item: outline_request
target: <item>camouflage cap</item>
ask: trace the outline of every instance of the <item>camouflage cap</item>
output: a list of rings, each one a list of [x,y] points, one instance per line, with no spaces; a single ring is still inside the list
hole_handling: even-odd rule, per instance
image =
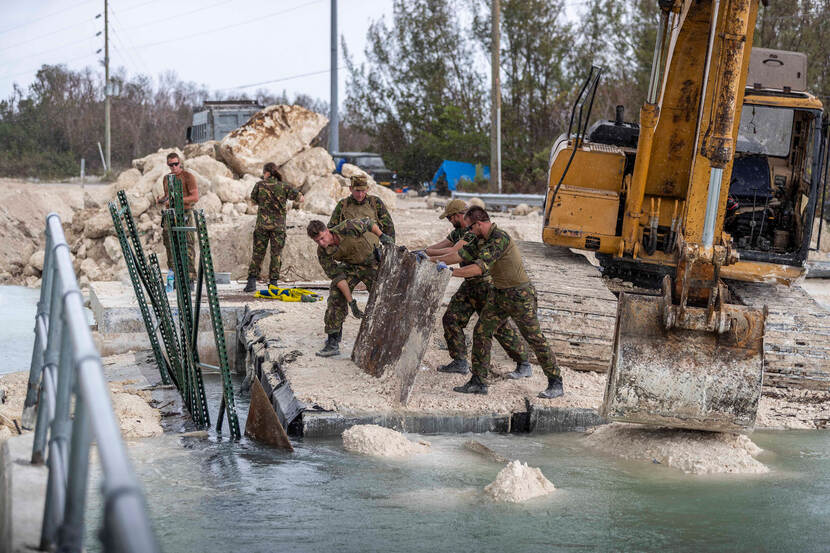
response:
[[[445,207],[443,213],[439,216],[439,220],[449,217],[456,214],[465,212],[467,208],[466,204],[463,200],[459,199],[452,199]]]
[[[368,181],[365,175],[360,174],[358,175],[354,175],[350,177],[350,186],[356,190],[368,190]]]

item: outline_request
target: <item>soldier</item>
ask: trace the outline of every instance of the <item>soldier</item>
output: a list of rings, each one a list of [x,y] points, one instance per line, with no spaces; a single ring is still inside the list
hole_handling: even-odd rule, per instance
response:
[[[443,372],[465,374],[469,372],[469,364],[466,358],[466,347],[464,331],[473,313],[481,314],[492,288],[492,283],[488,274],[484,273],[480,276],[467,277],[453,296],[442,318],[445,339],[452,362],[441,366],[436,370]],[[445,240],[427,248],[426,253],[433,256],[433,261],[447,261],[453,253],[463,249],[465,253],[460,255],[464,258],[473,259],[478,257],[477,237],[463,225],[466,204],[462,200],[456,199],[449,202],[439,219],[446,217],[454,228]],[[526,350],[518,334],[511,323],[507,320],[496,329],[494,335],[512,360],[517,364],[515,370],[507,375],[511,379],[530,377],[532,373]],[[462,260],[460,265],[465,266],[473,262]]]
[[[350,196],[339,201],[332,213],[330,220],[327,226],[331,228],[347,220],[368,217],[379,226],[382,232],[394,240],[395,236],[394,224],[387,208],[379,197],[367,194],[368,182],[365,175],[355,175],[350,178]]]
[[[251,193],[251,198],[258,206],[258,212],[256,224],[253,234],[253,251],[248,273],[248,279],[244,291],[249,292],[255,291],[257,278],[260,273],[261,266],[270,241],[269,285],[277,286],[281,264],[281,253],[285,244],[287,203],[289,199],[295,202],[302,201],[303,197],[296,189],[280,180],[281,176],[275,163],[269,162],[263,167],[263,180],[256,183]]]
[[[170,192],[167,185],[167,177],[171,174],[182,182],[185,225],[193,224],[192,213],[192,207],[199,200],[198,186],[194,175],[185,170],[179,157],[174,151],[167,155],[167,164],[170,169],[170,173],[162,178],[163,196],[156,199],[157,203],[161,204],[166,208],[170,207]],[[195,238],[193,232],[185,232],[187,238],[188,272],[191,281],[195,280],[196,275],[194,267],[195,249]],[[168,269],[173,271],[173,256],[168,234],[165,229],[162,233],[163,241],[167,256]]]
[[[380,257],[379,244],[394,244],[394,240],[382,232],[379,226],[367,217],[357,219],[350,219],[328,229],[322,221],[312,219],[307,228],[307,233],[318,245],[317,254],[319,262],[327,276],[331,279],[330,292],[324,321],[327,338],[325,345],[316,355],[323,357],[338,355],[343,323],[350,307],[354,317],[362,318],[363,314],[352,296],[351,292],[359,282],[363,282],[370,291],[377,276]]]
[[[471,264],[452,270],[453,276],[465,278],[483,274],[488,271],[492,279],[493,289],[475,327],[472,357],[472,376],[470,381],[453,390],[462,393],[486,394],[488,390],[485,380],[489,369],[490,353],[493,335],[507,318],[512,318],[522,335],[533,350],[548,380],[548,387],[538,395],[542,398],[554,398],[563,395],[563,383],[555,357],[541,331],[537,315],[536,292],[525,271],[518,248],[509,235],[490,221],[489,216],[483,208],[473,206],[466,211],[465,222],[477,238],[478,251],[476,258],[463,249],[449,256],[452,264],[468,260]]]

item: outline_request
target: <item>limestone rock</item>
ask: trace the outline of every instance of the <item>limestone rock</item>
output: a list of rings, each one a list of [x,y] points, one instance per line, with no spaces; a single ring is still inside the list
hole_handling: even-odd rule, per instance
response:
[[[145,195],[141,195],[127,194],[127,196],[131,211],[134,218],[139,217],[149,210],[152,201]]]
[[[247,202],[243,201],[235,204],[234,205],[235,210],[239,215],[244,214],[247,212],[248,204]]]
[[[83,200],[83,207],[84,209],[105,207],[107,203],[112,197],[109,186],[97,186],[93,187],[91,186],[84,189]]]
[[[189,158],[184,167],[188,171],[197,173],[211,184],[211,191],[217,182],[216,177],[233,178],[233,174],[228,167],[211,156],[201,155],[197,157]],[[199,191],[202,192],[201,186]]]
[[[225,137],[219,145],[219,151],[223,159],[233,171],[240,175],[245,173],[260,174],[263,165],[267,162],[275,162],[278,166],[284,164],[307,146],[328,122],[326,117],[299,106],[275,105],[265,108],[251,117],[248,122]]]
[[[282,165],[280,169],[283,180],[302,191],[307,190],[311,187],[306,185],[309,176],[325,176],[331,174],[335,169],[334,160],[324,148],[316,147],[301,152]]]
[[[143,174],[137,168],[130,168],[120,173],[117,178],[114,184],[114,188],[117,190],[122,189],[128,190],[137,184]]]
[[[529,206],[529,205],[525,203],[521,203],[511,210],[511,214],[517,216],[525,216],[531,213],[534,209]]]
[[[97,264],[92,258],[87,258],[82,260],[80,266],[80,270],[81,274],[87,277],[90,281],[94,281],[98,279],[100,275],[100,270]]]
[[[43,268],[45,254],[44,250],[38,250],[30,256],[28,263],[33,267],[39,272],[42,272]]]
[[[224,215],[234,215],[235,213],[234,205],[231,203],[226,203],[222,205],[221,212]]]
[[[218,183],[215,191],[220,200],[224,203],[230,203],[234,204],[242,202],[248,198],[254,185],[249,185],[250,181],[238,180],[222,177],[218,177]]]
[[[486,207],[485,202],[481,199],[477,197],[473,197],[475,198],[470,199],[468,203],[468,207],[477,206],[486,209]]]
[[[528,465],[515,460],[506,465],[499,473],[494,482],[485,487],[485,492],[497,501],[517,503],[549,494],[555,491],[555,487],[543,474],[540,469]]]
[[[205,214],[209,214],[212,215],[220,213],[222,206],[221,200],[215,192],[208,191],[207,193],[201,194],[199,199],[195,206],[196,209],[203,209]]]
[[[104,240],[104,248],[106,252],[107,257],[114,263],[118,263],[122,257],[122,252],[120,244],[118,240],[115,236],[107,236]]]
[[[186,156],[177,148],[161,148],[156,152],[137,159],[132,160],[132,166],[143,174],[144,174],[149,170],[163,165],[166,172],[167,169],[166,162],[167,155],[172,152],[177,153],[182,161],[184,161]]]
[[[211,158],[216,159],[216,148],[219,142],[214,140],[209,140],[204,142],[188,144],[183,149],[183,153],[186,158],[191,161],[197,157],[204,156],[208,156]]]
[[[335,174],[324,177],[316,177],[310,178],[312,185],[304,197],[301,207],[303,210],[322,215],[330,215],[339,200],[349,195],[349,189],[341,185],[340,181]]]
[[[112,217],[108,211],[102,210],[86,220],[83,233],[85,237],[93,239],[98,238],[102,238],[106,236],[114,234],[114,229]]]

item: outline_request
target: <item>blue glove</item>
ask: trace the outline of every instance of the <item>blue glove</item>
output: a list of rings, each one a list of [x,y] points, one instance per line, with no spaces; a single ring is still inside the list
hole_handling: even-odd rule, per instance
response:
[[[428,259],[428,255],[423,250],[419,250],[414,252],[415,255],[418,262],[424,261],[424,260]]]
[[[441,261],[437,263],[437,269],[439,272],[443,270],[444,269],[448,269],[448,265],[445,262]]]

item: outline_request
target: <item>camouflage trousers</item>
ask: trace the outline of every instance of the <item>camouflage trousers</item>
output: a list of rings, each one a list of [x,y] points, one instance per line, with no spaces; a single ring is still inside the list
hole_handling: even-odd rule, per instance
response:
[[[560,376],[560,371],[554,355],[543,334],[538,320],[536,292],[531,283],[522,286],[500,290],[494,287],[474,329],[472,357],[472,372],[485,379],[489,371],[492,338],[497,329],[509,318],[513,319],[519,331],[535,354],[546,376]]]
[[[466,359],[466,345],[464,331],[473,313],[481,314],[493,287],[489,280],[477,279],[465,279],[450,301],[442,320],[445,338],[451,359]],[[494,336],[511,359],[516,362],[524,362],[528,360],[527,351],[516,329],[509,321],[505,320],[495,331]]]
[[[348,304],[344,295],[333,282],[330,288],[330,293],[327,302],[327,307],[324,320],[326,334],[332,334],[341,331],[343,323],[348,313]],[[377,277],[378,265],[348,265],[346,271],[346,279],[350,291],[354,291],[355,286],[362,281],[370,292]]]
[[[281,266],[281,253],[285,244],[286,235],[285,230],[281,228],[273,229],[261,229],[257,227],[253,233],[253,251],[248,273],[249,278],[259,276],[266,251],[270,241],[270,253],[269,280],[278,280]]]
[[[191,279],[195,280],[196,275],[195,268],[195,232],[191,231],[186,231],[188,266],[188,273]],[[173,261],[172,250],[168,234],[167,229],[163,229],[162,235],[163,239],[163,243],[166,251],[168,269],[175,272]],[[185,224],[189,226],[195,225],[193,217],[192,210],[184,210]]]

